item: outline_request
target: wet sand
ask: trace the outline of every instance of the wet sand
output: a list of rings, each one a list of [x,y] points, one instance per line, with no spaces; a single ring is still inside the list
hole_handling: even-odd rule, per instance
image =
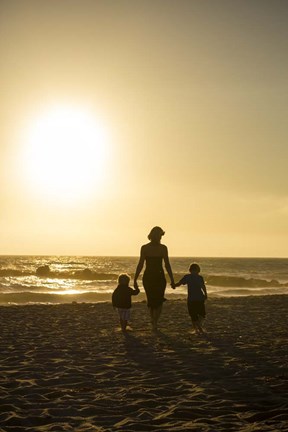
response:
[[[109,303],[91,304],[0,306],[0,431],[8,432],[73,431],[216,431],[288,431],[288,376],[287,317],[288,295],[274,296],[210,299],[207,303],[206,337],[191,334],[191,327],[184,300],[169,300],[164,304],[158,335],[151,332],[148,311],[145,303],[133,303],[131,323],[132,330],[123,335],[119,328],[117,315]]]

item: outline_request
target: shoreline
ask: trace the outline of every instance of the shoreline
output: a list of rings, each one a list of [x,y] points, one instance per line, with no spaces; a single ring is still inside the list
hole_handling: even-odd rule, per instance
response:
[[[111,303],[112,292],[100,293],[91,292],[91,291],[74,294],[66,294],[25,292],[17,293],[0,293],[0,308],[5,306],[48,305],[91,304],[96,304],[103,303],[107,304]],[[231,294],[230,292],[208,292],[208,296],[210,300],[218,299],[241,298],[284,296],[288,296],[288,293],[271,293],[263,294],[263,292],[255,293],[252,294],[247,290],[240,289],[240,293]],[[182,301],[187,299],[187,293],[169,293],[165,292],[165,297],[168,302],[173,301]],[[146,303],[146,294],[142,291],[138,296],[133,298],[133,303]]]
[[[148,310],[145,302],[133,302],[131,320],[132,330],[125,335],[119,330],[118,317],[110,303],[82,303],[18,305],[0,306],[0,386],[1,392],[0,409],[0,430],[18,432],[56,432],[161,431],[193,430],[199,432],[243,431],[288,431],[287,381],[288,377],[287,315],[288,295],[210,298],[207,303],[206,338],[191,334],[191,325],[184,300],[169,300],[164,304],[158,334],[151,333]]]

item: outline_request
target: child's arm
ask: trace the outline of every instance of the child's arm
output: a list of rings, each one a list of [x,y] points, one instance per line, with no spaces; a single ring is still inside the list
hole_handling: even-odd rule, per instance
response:
[[[207,292],[206,286],[203,278],[203,290],[205,297],[206,301],[208,297]]]
[[[187,283],[186,280],[185,275],[184,277],[180,279],[181,280],[174,284],[174,286],[175,288],[181,286],[181,285],[185,285]]]

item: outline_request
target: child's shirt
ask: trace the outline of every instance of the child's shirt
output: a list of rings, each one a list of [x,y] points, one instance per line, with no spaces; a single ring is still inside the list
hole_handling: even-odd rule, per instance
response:
[[[179,282],[179,285],[187,285],[188,291],[188,301],[203,301],[207,298],[206,297],[204,289],[205,289],[205,284],[204,280],[202,276],[196,273],[188,273],[190,274],[186,274]]]
[[[134,295],[138,295],[140,291],[138,287],[138,289],[134,289],[126,285],[118,285],[116,289],[114,291],[112,295],[112,303],[113,307],[126,309],[130,309],[132,304],[131,300],[131,296]]]

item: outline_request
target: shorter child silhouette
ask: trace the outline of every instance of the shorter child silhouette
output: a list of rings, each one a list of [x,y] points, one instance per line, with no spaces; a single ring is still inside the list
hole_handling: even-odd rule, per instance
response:
[[[132,305],[131,296],[138,295],[140,291],[139,288],[134,289],[129,286],[130,276],[126,274],[120,274],[118,278],[118,285],[114,291],[112,295],[112,303],[113,307],[117,309],[119,316],[121,328],[123,332],[126,332],[127,325],[130,318],[130,310]]]
[[[207,292],[204,280],[200,274],[200,266],[196,263],[192,263],[189,268],[190,273],[185,275],[181,280],[173,286],[178,287],[181,285],[187,285],[188,291],[188,296],[187,301],[188,311],[192,321],[193,328],[197,334],[203,334],[204,332],[202,325],[206,315],[205,307],[205,303],[204,303],[207,298]]]

